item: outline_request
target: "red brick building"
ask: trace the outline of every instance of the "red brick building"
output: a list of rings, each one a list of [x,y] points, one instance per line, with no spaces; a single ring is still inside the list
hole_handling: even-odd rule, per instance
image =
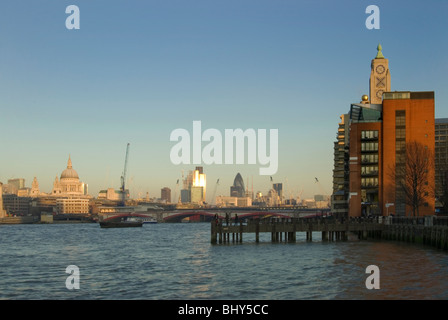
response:
[[[432,157],[427,160],[430,164],[424,184],[426,190],[434,190],[434,180],[435,172],[433,159],[435,151],[435,115],[434,92],[412,92],[406,91],[392,92],[390,88],[390,76],[388,60],[382,55],[381,46],[378,46],[378,54],[371,62],[370,89],[370,97],[364,95],[360,103],[351,105],[349,114],[345,116],[348,121],[345,146],[338,148],[349,154],[346,167],[348,172],[345,179],[349,183],[334,183],[334,191],[332,199],[335,203],[341,202],[341,195],[344,194],[348,205],[345,212],[332,205],[333,212],[343,215],[352,217],[374,215],[408,215],[412,213],[412,208],[406,203],[402,188],[397,184],[396,169],[404,166],[406,159],[406,146],[415,141],[425,148]],[[432,193],[427,191],[422,205],[419,209],[419,215],[429,215],[435,212],[435,199]],[[336,181],[336,159],[344,158],[335,150],[335,160],[334,181]]]

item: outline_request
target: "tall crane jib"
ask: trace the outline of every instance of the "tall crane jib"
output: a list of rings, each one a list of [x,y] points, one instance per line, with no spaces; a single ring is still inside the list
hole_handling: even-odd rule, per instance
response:
[[[129,152],[130,143],[127,143],[126,153],[125,160],[123,175],[121,177],[121,196],[122,196],[120,205],[123,206],[125,206],[126,196],[126,186],[125,188],[126,178],[127,168]]]

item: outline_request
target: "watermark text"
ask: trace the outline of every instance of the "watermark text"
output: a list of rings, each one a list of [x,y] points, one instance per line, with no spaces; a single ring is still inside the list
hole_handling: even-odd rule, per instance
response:
[[[208,165],[213,164],[244,164],[247,157],[247,164],[260,164],[267,167],[259,167],[259,175],[272,175],[276,173],[278,169],[278,129],[269,129],[269,144],[267,139],[267,129],[247,129],[243,131],[242,129],[224,129],[224,140],[222,134],[219,130],[211,128],[202,132],[202,125],[201,121],[193,121],[192,136],[188,130],[181,128],[176,129],[171,132],[170,141],[178,142],[171,148],[170,155],[170,159],[173,164],[204,164]],[[269,154],[266,152],[269,145]],[[204,147],[203,142],[208,142]]]

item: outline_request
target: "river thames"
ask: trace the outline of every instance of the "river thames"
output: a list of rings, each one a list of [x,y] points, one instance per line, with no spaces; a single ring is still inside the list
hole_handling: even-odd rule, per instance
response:
[[[306,241],[305,234],[297,233],[297,241],[293,243],[270,243],[270,235],[261,235],[259,244],[249,235],[244,235],[242,243],[211,245],[210,240],[210,224],[206,223],[147,224],[140,228],[101,229],[98,224],[0,225],[0,299],[21,300],[59,299],[120,300],[198,300],[205,299],[222,300],[299,300],[448,299],[448,253],[428,246],[388,241],[361,241],[351,236],[348,241],[322,242],[319,234],[313,235],[313,242]],[[365,269],[370,265],[377,265],[380,271],[380,289],[367,289],[365,283],[368,276]],[[65,270],[70,264],[79,267],[79,289],[67,290],[66,281],[70,275]]]

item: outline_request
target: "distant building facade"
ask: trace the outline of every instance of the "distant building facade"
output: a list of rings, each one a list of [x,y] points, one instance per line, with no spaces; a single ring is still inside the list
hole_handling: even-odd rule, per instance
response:
[[[81,198],[60,198],[56,200],[56,212],[59,214],[88,214],[89,212],[89,199]]]
[[[191,171],[183,181],[183,188],[181,191],[181,203],[189,203],[201,205],[205,203],[206,195],[206,175],[203,171],[203,167],[196,167],[195,171]]]
[[[12,194],[16,194],[17,195],[19,190],[25,188],[25,179],[23,178],[18,178],[14,179],[8,179],[8,182],[5,189],[6,193]]]
[[[436,169],[435,178],[435,192],[437,203],[437,207],[439,207],[439,210],[443,210],[443,206],[447,199],[448,189],[448,118],[440,118],[435,120],[435,171]]]
[[[182,189],[181,192],[181,203],[190,203],[191,201],[191,196],[190,189]]]
[[[105,190],[100,190],[98,194],[98,199],[113,201],[122,201],[123,197],[122,196],[122,192],[121,190],[117,190],[113,188],[109,188]],[[129,191],[127,188],[125,191],[125,200],[128,200],[130,196]]]
[[[30,212],[31,203],[32,199],[31,197],[22,197],[15,194],[4,194],[3,197],[3,206],[6,213],[6,214],[10,215],[14,215],[21,216],[28,215]]]
[[[171,189],[167,187],[165,187],[161,189],[161,200],[166,202],[167,203],[171,203]]]
[[[333,181],[333,192],[331,202],[331,210],[336,216],[348,216],[348,204],[349,182],[349,165],[348,161],[349,157],[349,144],[348,140],[349,132],[349,114],[344,114],[340,116],[341,121],[339,124],[337,135],[337,139],[334,143],[334,158]]]
[[[226,196],[217,196],[216,199],[216,205],[219,207],[237,207],[238,205],[238,197]]]
[[[282,204],[283,202],[283,188],[282,183],[275,183],[273,184],[273,188],[276,192],[278,197],[279,204]]]
[[[252,199],[249,197],[242,197],[222,196],[217,196],[216,199],[216,205],[219,207],[248,207],[252,206]]]

